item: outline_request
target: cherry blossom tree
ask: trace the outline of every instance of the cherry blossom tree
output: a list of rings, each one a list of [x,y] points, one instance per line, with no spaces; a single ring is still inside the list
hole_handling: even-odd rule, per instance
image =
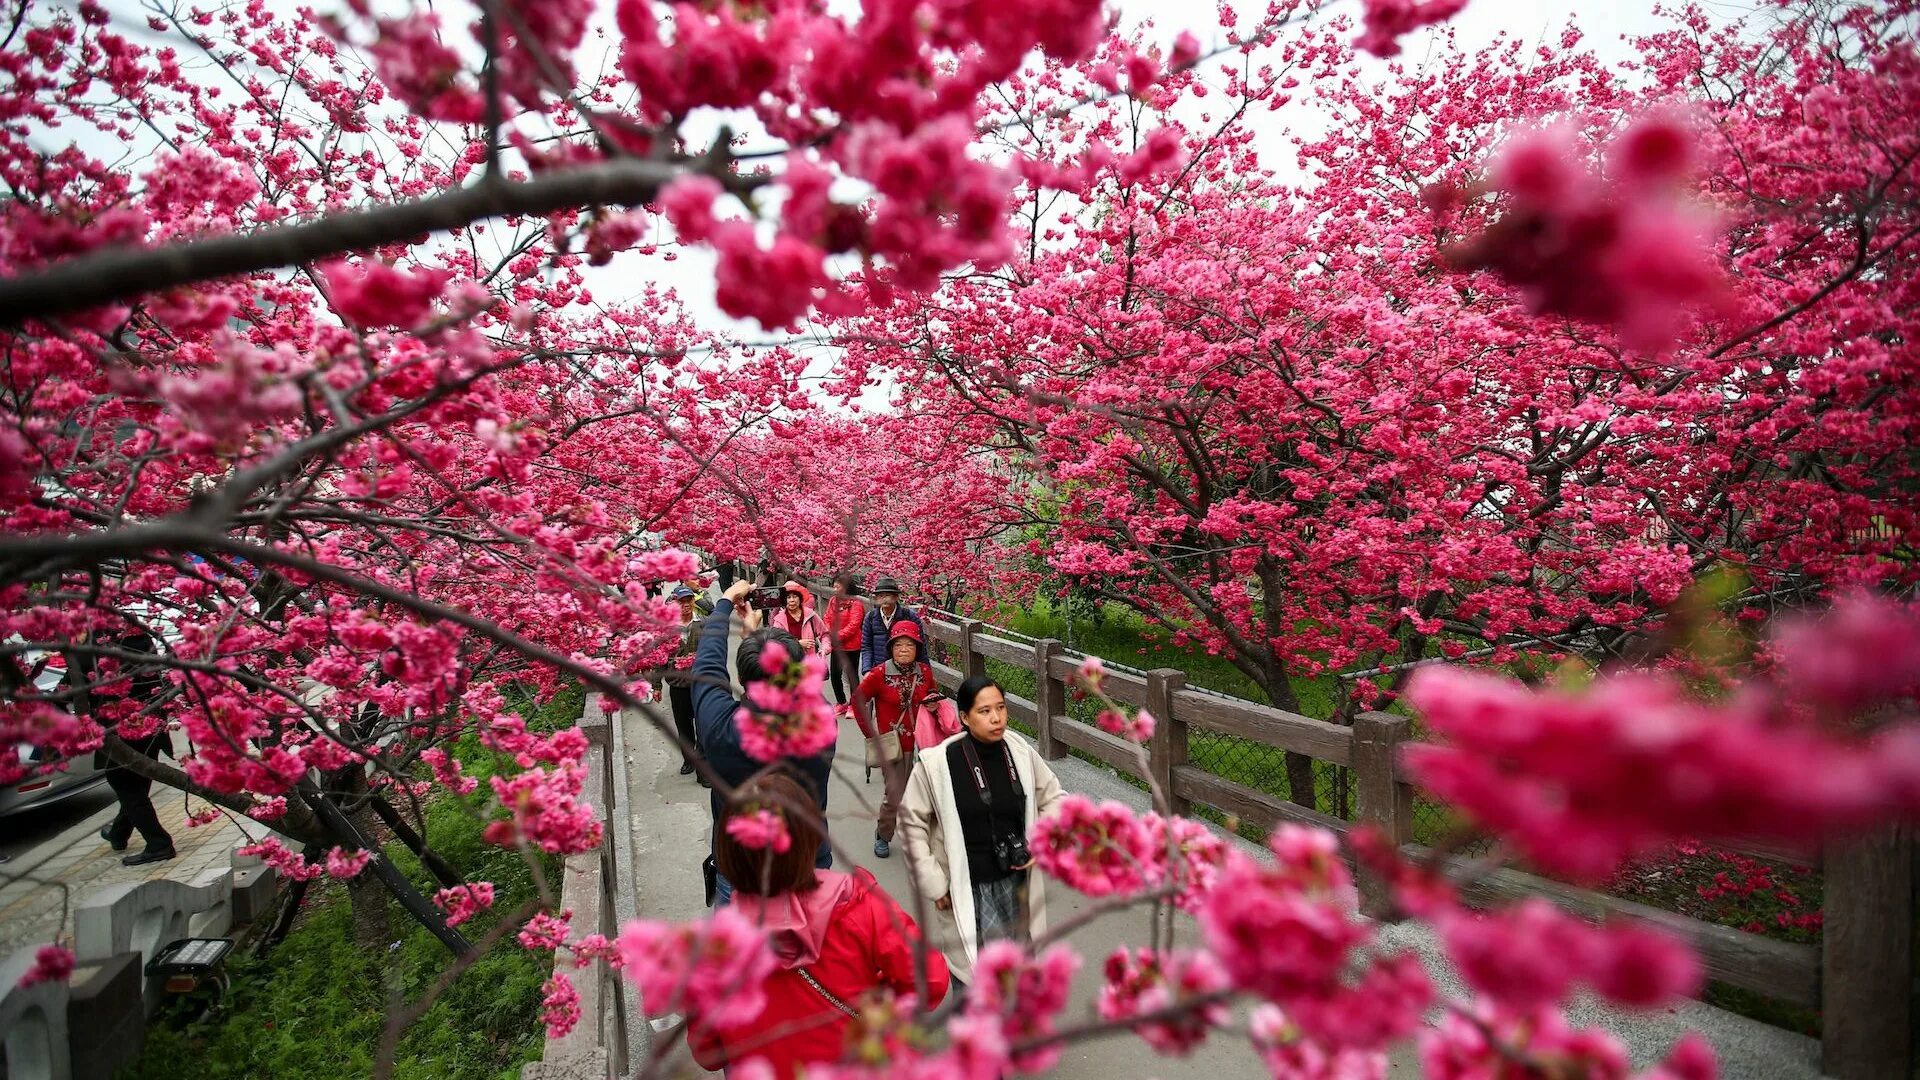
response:
[[[611,76],[581,74],[591,4],[485,4],[457,30],[430,11],[389,18],[356,3],[336,19],[244,6],[155,5],[137,25],[88,0],[71,9],[18,5],[6,30],[0,162],[11,196],[0,209],[0,319],[7,339],[7,398],[0,419],[0,591],[5,594],[0,732],[40,753],[5,765],[7,782],[92,752],[278,831],[256,849],[289,879],[375,877],[457,954],[471,949],[456,927],[493,896],[423,845],[418,802],[434,792],[472,790],[449,747],[470,737],[514,764],[494,781],[489,840],[527,852],[577,853],[600,840],[583,795],[582,732],[528,730],[509,694],[577,679],[660,721],[627,682],[666,663],[678,623],[654,587],[695,573],[693,558],[657,543],[661,524],[705,485],[734,440],[778,418],[800,375],[779,351],[739,351],[693,328],[666,293],[602,305],[586,286],[585,270],[630,250],[654,255],[660,234],[719,253],[714,295],[725,311],[781,328],[816,310],[850,313],[968,261],[992,265],[1010,245],[1002,211],[1013,174],[969,157],[978,95],[1036,51],[1075,59],[1105,33],[1099,4],[1070,0],[1035,14],[998,5],[962,6],[925,20],[906,9],[854,18],[787,3],[750,13],[630,0],[617,5]],[[373,818],[414,848],[441,886],[431,902],[371,844]],[[193,747],[177,768],[143,758],[126,741],[164,727],[182,730]],[[759,149],[688,126],[696,110],[731,111],[765,137]],[[131,675],[164,668],[164,691],[133,696]],[[41,691],[37,668],[65,662],[63,686]],[[871,192],[846,202],[828,192],[842,178]],[[563,1019],[568,991],[559,975],[548,1008]]]
[[[671,534],[716,555],[756,561],[767,556],[782,567],[824,578],[844,570],[894,575],[917,592],[946,598],[974,596],[986,588],[1005,524],[1022,516],[989,448],[972,447],[951,439],[944,423],[894,412],[843,418],[811,409],[770,425],[767,430],[733,440],[713,462],[702,492],[680,501],[663,526]]]
[[[894,372],[930,414],[955,416],[956,440],[995,441],[1036,474],[1050,566],[1232,661],[1280,707],[1298,710],[1293,678],[1469,653],[1502,662],[1529,648],[1625,655],[1641,649],[1684,586],[1713,567],[1738,566],[1751,580],[1739,602],[1760,618],[1851,584],[1912,586],[1914,366],[1905,362],[1916,223],[1911,162],[1920,145],[1895,119],[1915,105],[1903,10],[1816,6],[1764,31],[1713,26],[1696,11],[1644,42],[1632,71],[1607,71],[1570,31],[1549,50],[1502,43],[1376,83],[1352,68],[1339,25],[1289,38],[1269,63],[1249,58],[1174,77],[1012,141],[1094,179],[1078,204],[1035,188],[1022,211],[1031,240],[1023,256],[995,273],[971,273],[867,320],[849,348],[856,365]],[[1298,137],[1291,182],[1255,150],[1252,117],[1283,103],[1302,83],[1331,121],[1322,137]],[[1339,712],[1378,703],[1378,687],[1361,679]],[[1308,761],[1289,761],[1295,799],[1312,798]],[[1079,83],[1056,73],[1029,96],[1073,95]],[[1093,64],[1085,78],[1111,81],[1112,65]]]

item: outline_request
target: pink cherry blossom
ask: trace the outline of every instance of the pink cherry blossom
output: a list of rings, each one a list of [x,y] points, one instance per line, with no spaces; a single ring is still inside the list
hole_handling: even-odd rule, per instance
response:
[[[1422,27],[1446,21],[1465,8],[1467,0],[1364,0],[1364,32],[1356,41],[1356,47],[1379,56],[1388,57],[1398,55],[1401,49],[1398,38]]]
[[[357,325],[368,328],[394,327],[410,330],[424,322],[432,312],[432,303],[442,295],[451,276],[447,271],[427,269],[403,270],[379,261],[364,261],[358,264],[330,263],[320,268],[331,290],[333,304],[343,317]]]
[[[439,889],[433,897],[434,904],[446,913],[447,926],[456,926],[471,919],[482,911],[492,907],[495,897],[495,891],[493,883],[482,881]]]
[[[328,875],[336,879],[343,880],[354,878],[364,870],[373,856],[372,852],[364,849],[351,852],[336,846],[328,852],[325,869]]]
[[[1068,1003],[1071,980],[1081,961],[1077,954],[1064,945],[1056,945],[1033,957],[1019,945],[1004,939],[987,943],[979,951],[974,970],[975,979],[965,1008],[969,1015],[998,1022],[1009,1045],[1027,1038],[1044,1036],[1055,1030],[1056,1019]],[[1014,1067],[1024,1072],[1044,1071],[1055,1065],[1064,1047],[1058,1042],[1012,1057]]]
[[[557,949],[564,945],[570,931],[571,910],[565,910],[557,915],[544,911],[536,913],[516,935],[523,948],[539,951],[549,951]]]
[[[776,853],[784,853],[791,848],[792,841],[783,816],[779,812],[769,809],[761,809],[746,813],[735,813],[727,819],[726,831],[730,837],[748,848],[769,849]]]
[[[1227,979],[1215,959],[1203,952],[1156,953],[1148,949],[1118,950],[1109,956],[1105,966],[1105,980],[1096,1005],[1103,1019],[1114,1020],[1170,1009],[1193,1000],[1220,993],[1227,989]],[[1156,1051],[1163,1054],[1188,1054],[1201,1043],[1212,1028],[1224,1025],[1231,1011],[1223,1000],[1195,1007],[1190,1013],[1172,1020],[1144,1022],[1133,1029]]]
[[[624,975],[638,986],[643,1007],[650,1017],[678,1011],[691,1021],[725,1028],[751,1023],[766,1005],[760,985],[776,964],[772,950],[766,946],[764,932],[732,908],[722,907],[705,920],[677,924],[638,919],[625,924],[615,944]]]
[[[17,984],[20,988],[28,988],[43,982],[64,982],[70,978],[76,963],[74,952],[64,947],[56,945],[44,945],[36,951],[33,962],[20,977]]]
[[[1156,853],[1150,845],[1153,839],[1128,806],[1112,801],[1096,804],[1084,796],[1070,794],[1062,799],[1056,812],[1035,822],[1030,831],[1030,848],[1037,866],[1091,897],[1139,891],[1152,876]]]
[[[548,1040],[561,1038],[573,1030],[581,1018],[582,1013],[579,994],[572,981],[565,973],[555,971],[543,985],[542,1016]]]

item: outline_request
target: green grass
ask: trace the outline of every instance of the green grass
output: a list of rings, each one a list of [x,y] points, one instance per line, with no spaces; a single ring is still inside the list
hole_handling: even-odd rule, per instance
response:
[[[217,1012],[190,1023],[179,1010],[163,1011],[149,1027],[142,1055],[121,1075],[128,1080],[324,1080],[368,1074],[396,992],[405,1002],[418,998],[449,964],[451,956],[431,934],[390,903],[390,925],[398,939],[384,955],[355,946],[346,887],[323,878],[314,883],[299,922],[285,940],[265,956],[235,954],[227,963],[233,989]],[[551,955],[530,953],[508,936],[466,970],[401,1039],[394,1075],[405,1080],[490,1080],[517,1076],[523,1065],[540,1057],[544,1034],[540,1020],[541,986],[550,973]],[[469,736],[454,752],[482,783],[469,797],[438,796],[426,806],[425,833],[431,847],[472,880],[488,880],[497,886],[494,907],[460,928],[471,941],[536,894],[531,871],[517,853],[485,844],[481,836],[491,792],[484,779],[501,764]],[[521,707],[531,727],[550,731],[578,718],[583,693],[573,687],[538,709]],[[426,895],[437,887],[403,845],[393,842],[386,853]],[[542,869],[557,884],[560,859],[547,856]]]

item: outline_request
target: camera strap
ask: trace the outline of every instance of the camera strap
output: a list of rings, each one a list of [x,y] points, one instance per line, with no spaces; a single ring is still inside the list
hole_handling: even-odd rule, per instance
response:
[[[982,803],[990,812],[992,807],[992,795],[981,763],[973,744],[973,737],[969,735],[961,740],[961,745]],[[1003,743],[1003,752],[1012,784],[1015,791],[1021,790],[1020,782],[1012,761],[1011,751],[1006,749]]]

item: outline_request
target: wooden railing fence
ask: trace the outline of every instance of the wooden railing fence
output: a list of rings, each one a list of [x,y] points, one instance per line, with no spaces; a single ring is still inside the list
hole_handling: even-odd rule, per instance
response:
[[[1826,902],[1821,945],[1785,943],[1505,868],[1476,876],[1466,892],[1478,904],[1536,894],[1589,917],[1624,917],[1657,924],[1694,943],[1713,980],[1822,1012],[1822,1070],[1838,1080],[1868,1080],[1911,1075],[1915,859],[1911,831],[1900,828],[1866,840],[1831,846],[1822,854]],[[1360,713],[1351,727],[1187,689],[1182,671],[1162,668],[1144,674],[1110,671],[1105,686],[1117,701],[1148,708],[1159,721],[1147,755],[1152,779],[1171,796],[1176,813],[1203,805],[1266,829],[1284,821],[1314,824],[1341,834],[1362,823],[1378,828],[1410,854],[1420,853],[1413,834],[1413,793],[1401,762],[1401,748],[1413,738],[1408,718],[1377,712]],[[969,674],[984,674],[988,658],[1029,670],[1036,679],[1033,699],[1008,694],[1009,713],[1035,730],[1038,749],[1051,760],[1076,751],[1143,781],[1138,758],[1131,744],[1069,716],[1067,683],[1078,667],[1056,640],[1017,641],[974,619],[925,619],[929,641],[946,647],[953,664],[934,662],[935,677],[949,689]],[[1351,822],[1213,774],[1189,762],[1188,740],[1195,729],[1227,735],[1351,769],[1354,792]],[[1384,912],[1382,889],[1362,875],[1362,896],[1370,914]]]

